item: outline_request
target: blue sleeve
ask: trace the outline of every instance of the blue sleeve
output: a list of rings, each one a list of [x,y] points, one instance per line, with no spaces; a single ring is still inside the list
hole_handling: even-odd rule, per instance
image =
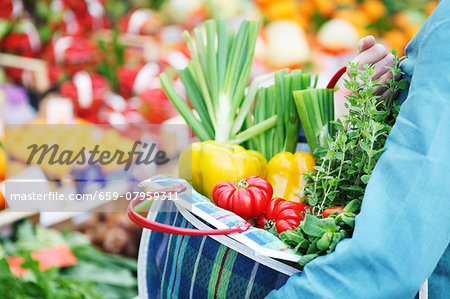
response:
[[[376,166],[367,187],[360,214],[357,217],[353,238],[342,241],[333,253],[318,258],[306,265],[303,272],[293,275],[280,290],[271,292],[267,298],[413,298],[426,278],[430,276],[447,247],[450,239],[450,84],[450,13],[450,1],[444,1],[439,5],[446,5],[447,16],[435,19],[431,26],[427,26],[417,53],[408,96],[401,109],[400,114],[388,138],[387,147]]]

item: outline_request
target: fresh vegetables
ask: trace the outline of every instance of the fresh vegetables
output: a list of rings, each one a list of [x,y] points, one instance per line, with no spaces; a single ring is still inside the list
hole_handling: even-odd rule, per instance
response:
[[[77,232],[70,232],[62,233],[58,231],[43,228],[39,226],[33,227],[30,222],[24,221],[17,224],[14,235],[10,238],[0,238],[0,293],[5,299],[28,298],[117,298],[133,298],[137,295],[136,264],[135,260],[101,252],[92,246],[86,236]],[[31,259],[44,260],[31,252],[40,251],[42,255],[50,249],[55,250],[62,244],[66,244],[77,258],[77,265],[61,268],[52,268],[44,271],[40,271],[40,263]],[[7,260],[11,256],[21,257],[25,261],[20,267],[28,270],[21,278],[12,274]],[[59,261],[68,265],[74,257],[66,254],[57,254],[64,260]],[[48,256],[43,259],[49,261]]]
[[[287,201],[282,198],[275,198],[270,201],[262,215],[258,217],[257,222],[259,226],[268,228],[273,230],[274,226],[276,229],[276,233],[279,234],[287,230],[291,230],[300,225],[300,221],[305,217],[307,211],[310,207],[303,203],[300,203]]]
[[[303,255],[299,263],[304,265],[318,256],[332,252],[340,240],[351,236],[353,232],[355,217],[360,207],[364,194],[365,189],[373,169],[382,152],[385,150],[384,145],[388,134],[395,121],[400,106],[393,101],[396,91],[406,87],[407,81],[394,79],[402,73],[397,64],[404,58],[397,58],[394,50],[394,66],[387,68],[391,71],[393,79],[389,79],[387,86],[392,95],[382,102],[379,95],[374,95],[374,88],[380,85],[378,80],[372,80],[376,66],[365,65],[363,70],[359,70],[355,64],[350,63],[348,69],[353,77],[344,84],[353,94],[347,96],[349,116],[334,123],[337,129],[336,133],[329,137],[326,143],[319,144],[315,153],[318,166],[315,166],[316,172],[311,172],[307,175],[308,181],[303,193],[307,198],[307,202],[312,206],[311,211],[298,226],[291,230],[287,230],[280,234],[280,239],[293,247],[299,254]],[[315,117],[318,104],[310,110],[306,111]],[[318,148],[324,144],[329,144],[326,148]]]
[[[213,191],[213,201],[220,207],[229,210],[246,219],[249,218],[261,215],[264,211],[269,201],[271,200],[273,191],[272,187],[269,182],[257,176],[251,176],[238,182],[223,182],[216,185]]]
[[[86,298],[99,299],[104,298],[94,284],[74,278],[61,277],[57,268],[55,268],[42,272],[39,269],[38,262],[31,259],[30,255],[24,255],[25,263],[21,266],[29,270],[27,278],[20,278],[12,274],[6,260],[0,258],[0,292],[3,299],[32,298],[55,298],[60,299],[67,298],[82,299]]]
[[[76,257],[71,250],[65,243],[59,245],[51,247],[46,249],[33,251],[31,253],[31,258],[34,260],[39,262],[39,270],[44,271],[54,267],[64,267],[76,265],[77,261]],[[23,275],[25,271],[21,266],[24,262],[24,258],[19,256],[11,256],[6,259],[10,268],[13,273],[19,276]]]
[[[230,143],[220,143],[213,141],[206,141],[199,143],[194,143],[181,154],[179,161],[179,176],[184,179],[190,182],[196,191],[206,196],[213,201],[212,193],[214,188],[218,183],[235,180],[241,180],[250,176],[255,175],[263,177],[267,161],[260,153],[250,150],[246,150],[242,147],[238,145]]]
[[[306,181],[306,178],[303,178],[303,174],[314,171],[315,162],[311,154],[300,152],[293,154],[289,152],[282,152],[272,158],[267,165],[266,170],[265,179],[270,182],[274,190],[273,197],[280,197],[289,201],[298,202],[302,201],[302,196]]]
[[[344,213],[334,217],[334,214],[326,218],[322,219],[311,214],[306,214],[303,221],[299,225],[292,229],[282,232],[279,236],[281,240],[290,245],[302,256],[299,263],[302,266],[309,262],[320,255],[331,253],[335,248],[339,241],[343,239],[351,236],[354,225],[355,214],[349,210],[348,213],[344,208]]]
[[[248,144],[248,148],[260,151],[268,161],[279,152],[288,152],[295,153],[298,137],[300,130],[300,121],[295,104],[293,95],[293,91],[310,88],[311,82],[311,74],[302,72],[301,70],[294,70],[288,74],[286,69],[275,72],[273,85],[259,89],[253,108],[247,120],[246,125],[250,128],[266,121],[275,115],[277,115],[275,126],[258,135],[254,136]]]
[[[160,79],[163,89],[178,111],[190,126],[194,133],[201,141],[212,140],[220,142],[228,142],[241,143],[275,125],[277,117],[274,116],[244,131],[241,130],[255,95],[257,87],[265,77],[253,81],[246,96],[245,90],[249,83],[249,77],[252,64],[259,25],[259,21],[243,21],[237,33],[227,25],[226,20],[207,20],[204,25],[205,29],[195,28],[193,32],[193,37],[187,32],[183,33],[189,49],[191,60],[186,68],[178,71],[188,97],[198,116],[194,114],[188,104],[175,90],[166,74],[161,74]]]
[[[334,127],[331,122],[334,120],[334,89],[305,89],[307,90],[294,91],[294,97],[297,108],[303,128],[305,132],[306,138],[310,148],[311,153],[315,154],[316,150],[321,147],[323,148],[328,146],[328,141],[334,133]]]
[[[343,212],[344,208],[345,207],[339,206],[333,206],[335,207],[330,207],[325,209],[323,213],[323,217],[326,218],[328,218],[331,214],[335,213],[340,214]]]
[[[353,93],[347,97],[349,113],[348,117],[334,123],[338,129],[333,138],[329,138],[328,148],[324,150],[322,155],[317,155],[316,160],[318,166],[314,167],[317,171],[308,175],[309,182],[304,193],[307,197],[309,203],[320,213],[329,206],[340,205],[344,206],[349,202],[355,199],[361,201],[364,195],[364,191],[374,167],[381,154],[385,150],[384,145],[387,136],[395,120],[399,107],[393,101],[393,96],[397,90],[406,86],[406,80],[397,81],[393,79],[389,80],[388,85],[391,95],[386,101],[379,101],[380,96],[373,94],[375,87],[380,85],[378,80],[373,81],[375,67],[366,65],[363,70],[359,70],[355,64],[351,63],[347,66],[353,78],[345,82],[345,87]],[[394,67],[389,68],[395,78],[402,73],[397,66],[401,58],[394,57]]]

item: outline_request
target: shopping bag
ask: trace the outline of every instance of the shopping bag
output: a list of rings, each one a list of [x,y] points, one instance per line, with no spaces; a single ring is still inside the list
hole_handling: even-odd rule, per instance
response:
[[[271,291],[284,285],[288,278],[300,270],[279,260],[284,259],[293,263],[300,258],[292,252],[289,247],[272,234],[264,230],[243,225],[243,219],[233,213],[215,206],[205,197],[196,192],[186,181],[177,178],[157,177],[143,182],[141,186],[151,186],[151,190],[159,194],[176,190],[183,190],[178,194],[179,200],[154,200],[148,212],[147,218],[138,215],[134,209],[140,199],[131,202],[128,212],[130,218],[141,226],[151,228],[143,230],[138,259],[138,281],[140,298],[204,298],[208,297],[225,298],[263,298]]]

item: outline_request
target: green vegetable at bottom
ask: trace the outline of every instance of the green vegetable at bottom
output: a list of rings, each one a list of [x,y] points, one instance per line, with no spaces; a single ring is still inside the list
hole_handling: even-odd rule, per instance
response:
[[[134,298],[137,294],[137,265],[135,260],[101,252],[92,246],[87,236],[77,232],[62,233],[58,231],[44,228],[38,226],[34,228],[28,221],[18,223],[13,238],[0,238],[0,293],[4,299],[39,298],[57,299],[68,298],[84,298],[88,299],[107,298]],[[32,250],[41,249],[60,244],[66,242],[77,258],[78,262],[75,266],[63,268],[54,268],[44,271],[39,271],[38,262],[32,260],[30,254]],[[24,257],[25,261],[22,267],[29,270],[20,278],[11,273],[5,256],[18,255]]]

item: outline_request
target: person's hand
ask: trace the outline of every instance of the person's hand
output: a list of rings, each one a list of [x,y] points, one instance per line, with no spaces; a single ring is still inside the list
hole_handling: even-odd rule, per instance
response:
[[[353,60],[354,63],[359,62],[358,69],[362,70],[364,65],[367,64],[376,66],[374,75],[373,80],[377,79],[382,78],[379,83],[386,85],[388,79],[392,79],[393,75],[389,70],[384,67],[389,66],[393,66],[393,54],[388,53],[385,47],[381,44],[376,42],[375,38],[370,35],[361,39],[358,43],[358,55]],[[385,99],[390,95],[390,91],[386,87],[382,86],[378,86],[374,88],[374,95],[380,95],[381,99]],[[351,76],[350,74],[347,75]]]

